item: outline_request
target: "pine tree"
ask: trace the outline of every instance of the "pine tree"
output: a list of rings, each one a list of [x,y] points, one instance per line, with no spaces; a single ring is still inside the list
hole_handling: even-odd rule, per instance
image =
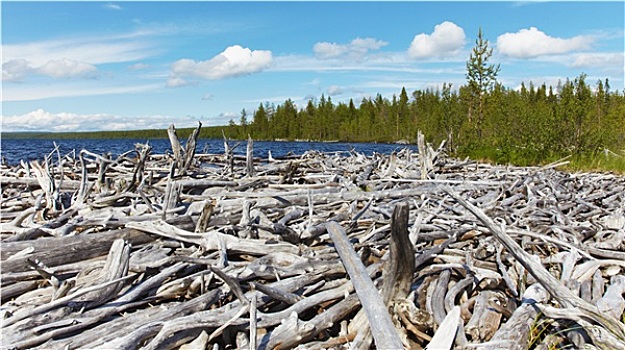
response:
[[[493,53],[493,49],[489,47],[489,42],[483,38],[481,27],[478,32],[478,37],[476,40],[476,45],[472,50],[470,57],[466,64],[467,72],[466,76],[471,98],[469,102],[469,123],[472,123],[477,133],[478,138],[481,138],[482,132],[482,126],[484,115],[484,104],[485,96],[494,86],[497,81],[497,76],[500,70],[500,65],[489,64],[489,60]]]

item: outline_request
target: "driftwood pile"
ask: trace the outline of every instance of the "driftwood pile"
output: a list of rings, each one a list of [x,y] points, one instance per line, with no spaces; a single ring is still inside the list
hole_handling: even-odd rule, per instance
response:
[[[135,150],[115,158],[82,150],[77,155],[54,152],[44,161],[2,167],[1,316],[3,349],[282,349],[373,348],[484,349],[625,348],[624,300],[625,284],[625,178],[616,175],[559,172],[554,164],[541,168],[502,167],[451,159],[421,142],[419,154],[404,148],[390,155],[374,155],[309,152],[276,160],[253,158],[253,141],[247,143],[247,157],[235,155],[227,141],[225,154],[195,154],[196,133],[183,149],[171,127],[172,154],[152,155],[149,145],[137,145]]]

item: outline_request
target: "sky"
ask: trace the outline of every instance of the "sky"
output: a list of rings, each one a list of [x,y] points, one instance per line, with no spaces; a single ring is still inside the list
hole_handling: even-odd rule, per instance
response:
[[[623,92],[625,63],[624,32],[625,2],[468,1],[338,2],[327,1],[307,2],[225,2],[203,1],[179,2],[31,2],[1,1],[2,81],[2,131],[94,131],[178,127],[226,125],[231,119],[238,122],[244,109],[250,118],[261,103],[281,104],[288,98],[302,108],[310,99],[317,100],[323,95],[335,103],[361,100],[379,95],[390,99],[405,87],[409,94],[416,90],[435,89],[451,82],[453,89],[466,84],[466,63],[480,29],[493,51],[491,62],[500,65],[499,81],[508,88],[519,88],[521,83],[548,86],[586,74],[589,85],[609,78],[611,89]]]

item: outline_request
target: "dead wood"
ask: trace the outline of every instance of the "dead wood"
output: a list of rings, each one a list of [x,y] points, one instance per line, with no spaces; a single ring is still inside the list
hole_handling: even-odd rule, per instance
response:
[[[342,227],[335,222],[328,222],[327,226],[328,232],[341,259],[349,275],[369,321],[369,327],[374,338],[377,347],[388,349],[398,349],[403,348],[402,342],[398,336],[386,307],[379,293],[368,275],[364,266],[354,251],[349,242]]]
[[[0,167],[2,190],[0,204],[2,349],[114,348],[118,349],[233,348],[370,348],[375,337],[376,347],[496,349],[547,348],[558,342],[564,347],[624,348],[625,234],[625,177],[608,174],[559,172],[555,163],[541,168],[491,165],[445,157],[442,145],[435,151],[422,137],[418,153],[404,148],[389,155],[311,151],[281,158],[253,158],[253,140],[243,156],[225,139],[225,154],[195,154],[200,125],[183,146],[173,137],[171,154],[153,154],[146,144],[118,156],[93,154],[86,149],[63,158],[56,148],[43,162]]]
[[[394,209],[392,217],[389,248],[389,256],[387,264],[383,271],[383,275],[384,281],[382,291],[383,300],[387,307],[392,305],[394,299],[403,299],[407,297],[411,287],[414,274],[415,263],[414,252],[414,248],[409,239],[408,232],[409,212],[409,208],[408,204],[404,202],[397,205]]]

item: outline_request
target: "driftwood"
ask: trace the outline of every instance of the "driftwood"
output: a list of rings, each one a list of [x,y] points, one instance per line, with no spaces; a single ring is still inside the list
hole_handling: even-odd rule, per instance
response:
[[[153,154],[145,144],[116,157],[83,150],[63,157],[57,148],[42,161],[1,167],[1,308],[3,349],[167,349],[224,348],[285,349],[289,348],[534,349],[554,347],[625,349],[625,272],[625,178],[614,174],[561,172],[556,169],[560,162],[541,167],[498,166],[445,157],[443,144],[435,150],[420,137],[418,154],[402,148],[389,155],[376,154],[307,152],[282,158],[256,159],[251,138],[244,156],[237,155],[225,139],[225,154],[198,154],[195,149],[201,123],[183,148],[171,126],[172,154]]]
[[[375,340],[377,347],[382,348],[395,349],[402,348],[402,343],[396,332],[391,319],[386,309],[386,306],[379,293],[366,271],[365,267],[360,260],[348,240],[343,229],[335,222],[329,222],[327,228],[329,234],[340,257],[349,275],[369,321],[369,327]]]

